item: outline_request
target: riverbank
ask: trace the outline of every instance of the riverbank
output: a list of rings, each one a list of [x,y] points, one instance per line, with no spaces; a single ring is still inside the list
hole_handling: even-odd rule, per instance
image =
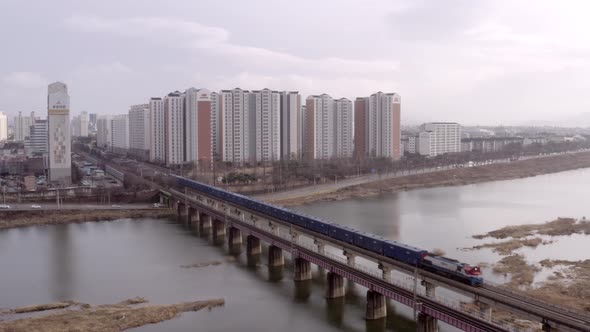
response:
[[[169,209],[139,209],[127,210],[123,209],[117,210],[71,210],[66,209],[62,210],[57,210],[43,211],[39,210],[33,211],[0,211],[0,230],[4,229],[40,225],[54,225],[76,223],[89,222],[108,221],[120,219],[159,218],[167,218],[175,215],[174,211]]]
[[[370,197],[382,194],[416,189],[449,186],[456,186],[495,181],[523,178],[590,167],[590,152],[582,152],[580,153],[559,155],[533,159],[466,168],[460,168],[406,176],[354,185],[334,190],[325,190],[292,197],[270,198],[266,199],[267,202],[286,206],[294,206],[323,201],[333,201],[354,198]]]
[[[224,306],[224,299],[216,299],[165,305],[146,305],[147,300],[140,298],[136,298],[123,301],[117,304],[92,306],[87,304],[70,301],[51,304],[31,306],[9,310],[6,314],[18,317],[9,317],[8,321],[3,321],[0,313],[0,331],[23,332],[43,331],[47,332],[68,331],[109,332],[116,332],[165,321],[177,317],[184,312],[192,312]],[[20,314],[33,313],[40,311],[47,312],[47,314],[38,316],[19,318]]]

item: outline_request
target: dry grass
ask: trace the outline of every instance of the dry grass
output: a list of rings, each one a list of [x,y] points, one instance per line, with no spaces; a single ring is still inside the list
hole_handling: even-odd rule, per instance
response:
[[[512,255],[502,258],[493,268],[493,272],[500,274],[511,274],[512,278],[508,285],[512,287],[520,288],[523,286],[528,287],[532,285],[534,278],[536,272],[541,271],[538,267],[528,264],[522,255]]]
[[[75,304],[74,302],[70,301],[66,301],[64,302],[60,302],[48,304],[32,305],[31,306],[19,307],[11,310],[10,312],[18,314],[25,313],[44,311],[48,310],[61,309],[69,307]]]
[[[49,225],[103,221],[122,219],[129,218],[133,219],[140,218],[165,218],[174,215],[174,211],[170,210],[141,209],[127,210],[122,209],[120,210],[91,210],[87,211],[73,210],[37,211],[0,211],[0,230],[9,228],[24,227],[38,225]]]
[[[559,236],[577,234],[590,234],[590,222],[583,220],[577,220],[573,218],[558,218],[558,219],[542,224],[530,224],[514,226],[509,226],[483,234],[473,236],[473,238],[480,239],[488,237],[499,239],[504,239],[508,238],[519,239],[536,234],[540,235]]]
[[[493,250],[492,251],[504,256],[512,254],[514,250],[519,249],[523,247],[528,247],[535,248],[542,244],[547,244],[552,242],[544,241],[540,238],[532,238],[530,239],[514,239],[506,241],[499,242],[493,243],[489,243],[478,245],[467,249],[470,250],[477,250],[485,248],[489,248]]]
[[[142,303],[143,299],[138,298],[125,301],[114,305],[86,306],[76,310],[62,310],[45,315],[0,322],[0,332],[61,332],[65,331],[104,332],[117,332],[145,325],[152,324],[172,319],[184,312],[196,311],[213,308],[224,304],[224,299],[216,299],[167,305],[156,305],[137,307],[130,307],[129,305],[137,302]]]

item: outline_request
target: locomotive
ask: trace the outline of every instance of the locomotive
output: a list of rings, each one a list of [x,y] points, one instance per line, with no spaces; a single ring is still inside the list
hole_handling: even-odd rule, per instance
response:
[[[425,250],[391,240],[384,239],[378,236],[358,231],[349,227],[330,222],[321,218],[311,216],[285,208],[268,204],[246,196],[228,191],[179,176],[174,175],[177,180],[177,184],[182,187],[187,187],[211,196],[255,211],[340,241],[415,267],[423,269],[464,283],[473,286],[480,286],[484,284],[480,268],[448,258],[432,254]]]

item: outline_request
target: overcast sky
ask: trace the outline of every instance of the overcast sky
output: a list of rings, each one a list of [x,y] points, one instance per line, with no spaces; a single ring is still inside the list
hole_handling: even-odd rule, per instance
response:
[[[352,99],[379,91],[399,93],[402,97],[402,122],[407,124],[425,121],[456,121],[466,124],[518,124],[537,119],[561,119],[590,111],[590,1],[450,1],[388,0],[380,1],[306,0],[232,1],[174,0],[103,0],[99,1],[61,0],[44,1],[0,0],[0,110],[13,116],[17,111],[46,113],[46,84],[58,80],[68,84],[73,115],[83,111],[115,114],[127,112],[129,105],[147,102],[149,98],[193,86],[214,90],[234,88],[255,89],[299,90],[303,95],[327,93],[336,98],[344,97]]]

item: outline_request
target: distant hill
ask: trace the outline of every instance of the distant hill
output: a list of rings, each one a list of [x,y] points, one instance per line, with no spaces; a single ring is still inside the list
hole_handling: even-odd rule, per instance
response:
[[[568,127],[580,127],[585,128],[590,127],[590,111],[585,113],[581,113],[576,115],[571,115],[558,118],[554,120],[541,120],[533,121],[526,123],[526,125],[543,126]]]

